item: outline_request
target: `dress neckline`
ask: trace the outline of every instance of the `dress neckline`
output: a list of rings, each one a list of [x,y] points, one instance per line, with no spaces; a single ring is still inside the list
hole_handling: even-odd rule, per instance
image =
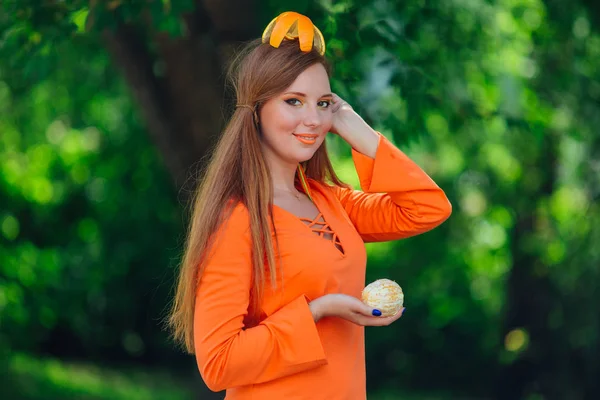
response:
[[[317,209],[317,215],[311,219],[312,218],[301,217],[273,203],[273,209],[290,218],[301,225],[301,226],[319,239],[328,242],[336,251],[340,256],[345,257],[347,253],[346,248],[342,243],[339,235],[330,224],[330,218],[326,218],[322,210],[317,203],[317,202],[313,194],[313,203]],[[332,238],[326,238],[324,234],[330,234]],[[322,227],[312,228],[316,225],[322,225]],[[323,221],[319,221],[320,218]]]

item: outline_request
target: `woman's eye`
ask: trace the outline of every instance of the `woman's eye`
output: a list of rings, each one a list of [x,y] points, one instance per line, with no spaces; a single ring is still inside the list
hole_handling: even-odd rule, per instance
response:
[[[287,103],[294,106],[302,104],[301,103],[298,99],[294,98],[291,98],[293,99],[289,99],[285,100],[286,102]]]
[[[327,108],[331,105],[331,102],[326,100],[325,101],[321,101],[317,104],[320,106],[318,107]]]

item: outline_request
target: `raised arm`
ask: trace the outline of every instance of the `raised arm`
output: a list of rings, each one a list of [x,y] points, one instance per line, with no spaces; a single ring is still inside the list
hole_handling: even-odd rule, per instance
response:
[[[256,326],[246,329],[244,322],[248,309],[251,284],[251,246],[247,211],[239,205],[219,233],[201,277],[196,297],[194,330],[195,352],[199,370],[207,386],[215,392],[233,387],[264,382],[317,367],[327,363],[313,317],[305,297],[301,296],[266,318]]]
[[[381,134],[375,152],[376,157],[372,158],[353,149],[352,154],[359,178],[362,191],[336,187],[335,192],[363,240],[370,242],[395,240],[421,234],[438,226],[450,216],[452,207],[444,192],[438,186],[420,167]]]

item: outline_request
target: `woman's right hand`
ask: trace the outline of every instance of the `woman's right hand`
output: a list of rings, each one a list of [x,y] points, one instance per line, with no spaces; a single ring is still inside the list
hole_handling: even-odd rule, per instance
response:
[[[309,303],[309,307],[316,322],[325,317],[337,317],[342,318],[361,326],[386,326],[392,323],[401,317],[404,307],[395,315],[390,317],[376,316],[381,315],[379,311],[365,304],[357,298],[343,294],[328,294],[314,300]]]

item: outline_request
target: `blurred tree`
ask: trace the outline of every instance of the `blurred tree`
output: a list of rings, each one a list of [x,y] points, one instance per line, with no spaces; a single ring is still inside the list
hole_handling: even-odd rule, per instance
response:
[[[251,0],[206,0],[122,1],[76,0],[68,2],[57,1],[17,0],[3,3],[5,13],[12,17],[9,23],[10,30],[33,36],[19,39],[42,43],[42,49],[55,41],[87,32],[100,38],[120,71],[128,83],[129,89],[139,105],[151,138],[160,151],[177,187],[181,187],[191,166],[201,158],[223,126],[223,108],[227,105],[224,94],[224,70],[231,55],[241,42],[255,38],[258,27],[256,4]],[[26,54],[18,51],[22,57],[11,56],[15,62],[31,66]]]
[[[600,136],[586,127],[598,124],[599,77],[597,63],[589,64],[599,49],[598,36],[591,31],[591,21],[600,22],[600,8],[598,2],[586,0],[567,4],[553,0],[545,0],[548,25],[533,37],[537,52],[534,59],[540,69],[531,85],[545,105],[556,109],[551,121],[522,119],[536,134],[539,150],[529,156],[528,174],[519,185],[519,193],[527,199],[520,201],[515,209],[517,218],[511,237],[513,263],[507,282],[506,315],[503,332],[508,344],[524,334],[527,342],[526,349],[503,369],[496,388],[497,398],[526,398],[537,392],[551,398],[596,398],[600,393],[600,386],[594,376],[600,375],[600,367],[590,359],[600,356],[598,339],[582,332],[600,327],[597,312],[588,313],[575,309],[574,299],[579,298],[579,303],[600,301],[594,290],[584,289],[590,281],[598,283],[597,257],[579,257],[591,250],[590,245],[598,233],[586,223],[584,219],[598,220],[596,202],[600,193],[596,168],[591,165],[581,167],[579,174],[565,173],[565,164],[572,162],[567,156],[569,143],[585,143],[590,161],[600,157]],[[577,198],[582,188],[587,193],[583,202]],[[579,232],[573,231],[571,224],[579,224]],[[571,289],[566,291],[565,282],[571,282]],[[536,102],[539,112],[545,106]],[[561,269],[553,271],[546,269],[553,266]],[[570,203],[558,206],[559,201]],[[572,219],[569,224],[563,219]]]
[[[182,184],[191,165],[200,160],[221,130],[224,121],[223,108],[225,104],[224,91],[224,70],[231,56],[240,43],[255,38],[257,27],[256,5],[254,1],[242,0],[209,0],[200,2],[187,1],[139,2],[91,2],[88,27],[102,31],[107,47],[116,63],[124,74],[145,118],[148,130],[159,149],[178,187]],[[116,26],[114,30],[102,25],[103,13],[110,13]]]

